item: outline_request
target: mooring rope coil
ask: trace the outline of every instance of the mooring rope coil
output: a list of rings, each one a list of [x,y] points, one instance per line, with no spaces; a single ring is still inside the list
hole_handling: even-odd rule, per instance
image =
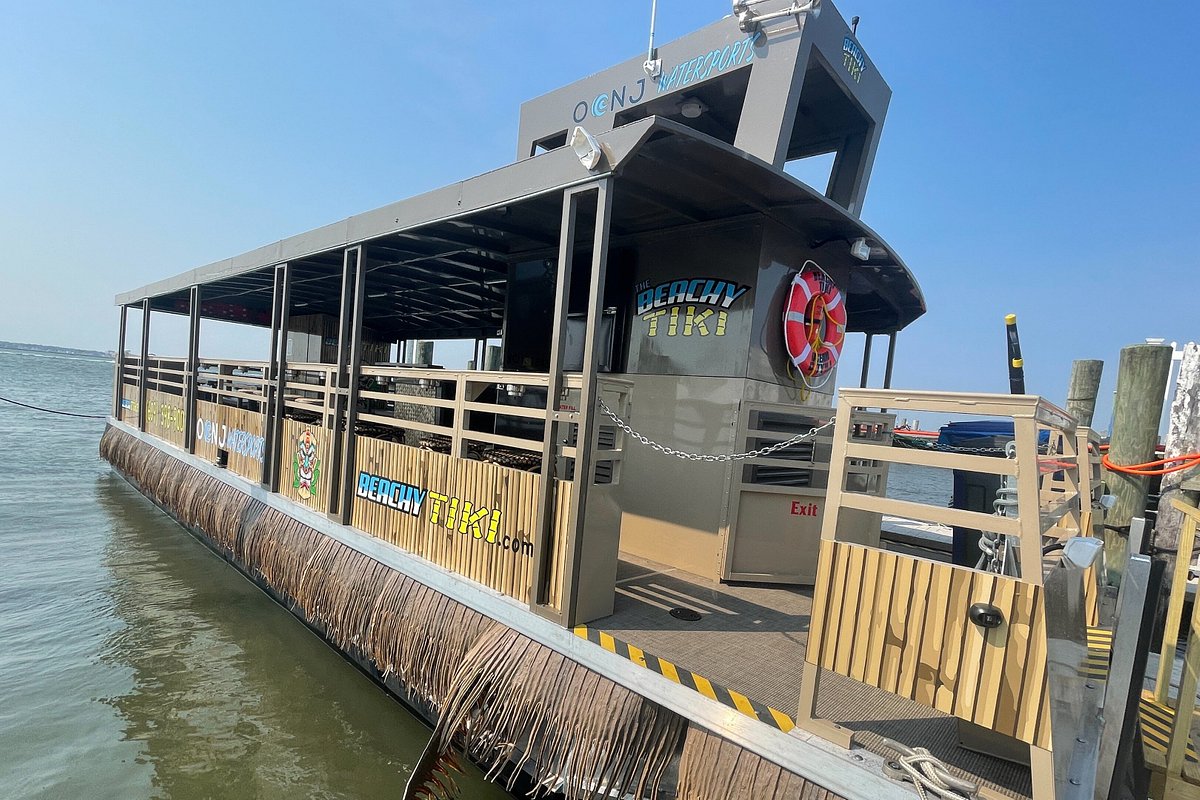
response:
[[[41,412],[71,417],[90,419],[107,419],[106,415],[94,415],[75,413],[45,408],[24,403],[9,399],[10,398],[0,397],[0,401],[5,402],[28,409]]]
[[[945,763],[925,748],[912,748],[887,738],[882,741],[883,746],[897,753],[899,757],[888,765],[903,774],[905,778],[912,781],[921,800],[928,800],[930,795],[947,800],[974,800],[979,794],[979,784],[956,777],[950,773]]]
[[[689,461],[711,463],[722,463],[766,456],[787,448],[816,435],[835,424],[835,418],[829,419],[826,423],[807,432],[795,435],[789,439],[758,449],[740,453],[728,454],[699,454],[676,449],[657,442],[634,430],[631,426],[608,407],[602,398],[599,402],[600,410],[608,417],[626,434],[638,442],[666,455]]]

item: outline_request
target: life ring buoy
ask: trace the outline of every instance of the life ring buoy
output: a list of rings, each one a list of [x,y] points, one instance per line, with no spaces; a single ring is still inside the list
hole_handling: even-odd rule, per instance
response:
[[[803,377],[816,378],[828,374],[837,363],[844,342],[847,318],[844,295],[830,277],[816,265],[810,262],[793,277],[783,315],[784,336],[788,355]]]

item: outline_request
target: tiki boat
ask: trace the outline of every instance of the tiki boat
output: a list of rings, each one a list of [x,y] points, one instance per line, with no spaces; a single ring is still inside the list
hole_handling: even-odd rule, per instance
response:
[[[1095,482],[1086,429],[1040,397],[899,392],[888,388],[897,333],[926,311],[919,285],[896,253],[858,218],[891,91],[831,4],[766,0],[656,50],[524,104],[514,164],[122,294],[115,398],[101,453],[140,490],[397,696],[436,723],[433,750],[464,749],[505,781],[521,775],[566,796],[902,799],[921,787],[948,796],[1080,798],[1121,782],[1130,748],[1124,717],[1101,729],[1101,704],[1130,699],[1088,670],[1089,644],[1110,641],[1102,630],[1091,544]],[[999,516],[887,498],[887,473],[893,462],[1008,476],[1011,512]],[[1016,448],[1011,458],[890,447],[895,413],[974,413],[1013,420]],[[983,570],[905,554],[880,536],[882,514],[982,530],[999,556]],[[269,328],[269,357],[260,363],[200,357],[203,319]],[[173,359],[149,355],[154,315],[188,315],[189,352]],[[833,392],[837,359],[846,335],[866,336],[862,388]],[[476,360],[465,371],[436,366],[431,341],[474,340]],[[788,175],[789,162],[833,153],[824,193]],[[865,388],[871,341],[883,334],[889,341],[884,388]],[[125,354],[129,310],[142,319],[139,355]],[[1068,542],[1045,560],[1045,542]]]

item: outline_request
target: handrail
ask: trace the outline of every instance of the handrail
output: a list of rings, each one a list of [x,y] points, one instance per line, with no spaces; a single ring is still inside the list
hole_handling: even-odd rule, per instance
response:
[[[1055,536],[1081,532],[1084,491],[1091,492],[1091,471],[1082,428],[1067,413],[1039,396],[975,393],[865,389],[841,389],[839,395],[842,403],[854,408],[868,408],[1008,417],[1013,419],[1016,459],[995,458],[967,453],[894,449],[856,442],[844,442],[846,458],[872,458],[883,462],[910,464],[1016,477],[1019,500],[1015,525],[1020,544],[1021,562],[1027,565],[1028,579],[1040,583],[1042,536],[1059,529]],[[909,515],[923,520],[954,524],[944,508],[928,506],[923,509],[909,508]],[[1000,533],[996,523],[979,517],[968,527]],[[1050,431],[1049,441],[1043,445],[1041,431]],[[1090,511],[1092,501],[1089,493],[1086,502]],[[1010,528],[1007,522],[999,527]]]
[[[1167,704],[1175,653],[1178,646],[1180,626],[1182,622],[1191,561],[1190,557],[1184,555],[1194,552],[1197,530],[1200,525],[1200,509],[1177,498],[1171,498],[1171,505],[1185,516],[1180,534],[1170,588],[1166,619],[1162,639],[1157,680],[1155,686],[1155,699],[1161,704]]]
[[[887,460],[893,463],[949,469],[964,469],[975,472],[999,475],[1016,475],[1016,466],[1011,460],[964,453],[945,453],[930,451],[894,448],[889,445],[877,445],[851,442],[847,446],[847,456],[856,458]]]
[[[855,407],[908,408],[924,411],[980,415],[997,415],[1016,418],[1029,417],[1042,424],[1073,434],[1078,424],[1069,413],[1037,395],[1007,395],[984,393],[944,392],[921,390],[904,391],[850,388],[839,390],[839,396]]]
[[[1172,506],[1184,514],[1184,520],[1179,541],[1155,689],[1155,699],[1164,706],[1168,706],[1170,686],[1183,611],[1190,562],[1190,558],[1184,555],[1193,552],[1200,518],[1200,509],[1172,497]],[[1184,661],[1167,750],[1165,768],[1168,793],[1172,784],[1183,782],[1183,772],[1197,700],[1196,696],[1198,679],[1200,675],[1200,603],[1194,603],[1187,631]]]
[[[550,377],[545,373],[480,370],[446,370],[419,366],[377,365],[361,367],[361,378],[372,378],[383,387],[359,389],[359,399],[368,406],[358,415],[361,421],[379,426],[445,436],[452,441],[456,453],[465,454],[466,443],[535,451],[541,448],[541,437],[524,438],[492,431],[472,431],[469,426],[470,415],[485,414],[535,427],[524,427],[525,436],[549,418],[548,402],[514,404],[482,399],[479,395],[491,387],[519,395],[548,387]],[[196,383],[198,397],[212,402],[224,399],[265,404],[271,364],[265,361],[201,357],[197,362]],[[286,409],[322,415],[325,428],[332,422],[333,396],[347,394],[346,388],[335,386],[336,365],[317,362],[287,362],[282,401]],[[135,355],[123,361],[122,382],[135,387],[144,379],[151,388],[183,392],[190,374],[185,357],[149,356],[143,365]],[[421,408],[432,418],[406,419],[398,415],[399,407]],[[576,372],[564,376],[564,388],[571,392],[582,387],[582,376]],[[390,413],[378,409],[378,403],[392,406]],[[423,392],[403,390],[418,385]],[[611,379],[600,378],[605,385],[612,385]]]
[[[1044,536],[1080,533],[1082,492],[1092,490],[1087,431],[1056,406],[1036,396],[863,389],[840,390],[810,629],[797,722],[802,728],[835,742],[848,744],[849,731],[816,714],[821,669],[825,669],[927,705],[1031,746],[1034,786],[1054,785],[1053,727],[1065,688],[1049,684],[1046,595],[1061,593],[1063,572],[1044,573]],[[1019,577],[922,559],[881,548],[856,537],[853,513],[882,513],[981,530],[1005,536],[1018,557]],[[929,451],[891,448],[855,439],[853,415],[872,408],[1010,418],[1013,423],[1013,457],[992,457],[945,448]],[[976,512],[878,496],[846,481],[857,460],[885,464],[902,463],[1004,476],[1015,493],[1015,516]],[[989,603],[1001,617],[1001,626],[984,630],[972,622],[968,609]],[[1006,624],[1027,633],[1010,639]],[[1007,687],[1003,698],[997,697],[999,680]],[[1082,653],[1083,628],[1077,632]],[[925,601],[911,605],[913,595]]]
[[[362,367],[360,378],[370,378],[382,386],[359,388],[359,420],[368,425],[415,433],[413,443],[430,435],[446,437],[454,455],[465,456],[469,450],[504,448],[534,452],[542,450],[545,423],[560,403],[551,404],[544,396],[550,381],[547,373],[436,369],[422,366],[377,365]],[[199,357],[195,376],[197,399],[220,404],[224,402],[265,411],[271,366],[265,361]],[[285,366],[282,402],[287,412],[320,415],[322,427],[328,430],[333,423],[334,397],[347,395],[347,388],[336,386],[337,365],[317,362],[288,362]],[[186,357],[149,356],[143,365],[137,357],[123,360],[122,385],[137,387],[144,379],[148,388],[183,395],[191,374]],[[510,420],[510,429],[472,430],[472,415],[486,415],[497,420]],[[629,387],[618,379],[600,376],[603,392],[624,395]],[[578,391],[583,382],[580,373],[567,373],[563,380],[564,391]],[[605,450],[605,460],[618,461],[624,456],[620,447]],[[406,408],[417,410],[406,415],[400,409]],[[506,403],[507,398],[526,398]],[[484,396],[494,390],[495,397]]]

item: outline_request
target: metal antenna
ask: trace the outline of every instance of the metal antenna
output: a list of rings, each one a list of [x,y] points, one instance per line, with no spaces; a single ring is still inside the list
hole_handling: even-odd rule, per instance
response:
[[[657,79],[661,73],[662,62],[657,56],[657,52],[654,45],[656,16],[657,8],[657,0],[652,0],[652,4],[647,58],[643,65],[643,69],[650,78]]]

